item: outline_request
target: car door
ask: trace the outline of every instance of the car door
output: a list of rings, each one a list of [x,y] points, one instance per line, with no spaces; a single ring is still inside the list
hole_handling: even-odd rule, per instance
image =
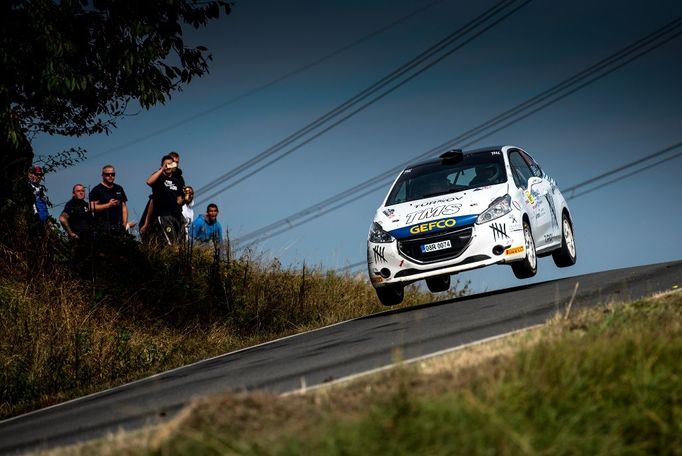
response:
[[[552,234],[551,231],[551,212],[547,200],[547,196],[551,191],[551,187],[548,182],[541,177],[535,176],[534,172],[528,159],[520,150],[514,150],[509,152],[509,161],[512,171],[515,184],[524,194],[528,215],[536,246],[539,249],[548,243]]]
[[[556,184],[551,177],[544,172],[536,161],[529,155],[522,151],[521,154],[530,165],[533,175],[543,179],[541,196],[545,198],[549,212],[550,218],[549,225],[545,238],[546,244],[554,243],[561,238],[561,225],[560,227],[561,216],[560,212],[562,203],[557,190]]]

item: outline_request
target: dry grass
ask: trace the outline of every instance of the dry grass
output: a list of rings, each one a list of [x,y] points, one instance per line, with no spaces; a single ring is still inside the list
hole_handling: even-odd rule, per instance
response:
[[[682,294],[674,293],[626,305],[612,304],[601,308],[578,311],[568,317],[559,315],[545,326],[427,360],[342,384],[284,397],[258,393],[232,393],[196,401],[170,424],[137,433],[112,436],[106,441],[58,451],[52,454],[388,454],[625,454],[680,454],[682,450],[682,372],[679,361],[682,350]]]
[[[211,251],[197,249],[192,252],[141,247],[131,242],[123,242],[92,254],[36,248],[31,258],[7,249],[0,252],[0,419],[100,390],[209,357],[295,333],[384,310],[366,279],[306,266],[297,269],[284,267],[276,260],[266,261],[246,256],[238,259],[215,257]],[[403,306],[444,298],[412,288],[407,293]],[[450,291],[450,297],[460,293],[462,289]]]

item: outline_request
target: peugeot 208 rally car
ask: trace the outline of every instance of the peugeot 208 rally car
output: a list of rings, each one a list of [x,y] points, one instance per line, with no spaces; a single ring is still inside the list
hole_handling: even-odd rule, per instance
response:
[[[517,278],[528,278],[537,274],[537,257],[551,254],[557,267],[572,266],[576,260],[576,250],[571,213],[554,180],[522,149],[511,145],[469,151],[453,150],[442,154],[439,159],[416,164],[403,170],[393,184],[382,205],[378,208],[369,232],[367,251],[369,277],[383,305],[393,305],[402,302],[404,285],[423,279],[431,292],[446,291],[450,286],[450,274],[495,264],[509,264]]]

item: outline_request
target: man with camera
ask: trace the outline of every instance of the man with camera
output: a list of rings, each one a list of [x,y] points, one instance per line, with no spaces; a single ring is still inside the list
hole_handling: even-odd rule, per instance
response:
[[[161,161],[161,167],[150,176],[146,182],[152,189],[152,203],[150,209],[153,213],[147,216],[148,221],[145,225],[151,224],[152,228],[159,240],[170,245],[177,242],[182,231],[182,212],[181,208],[184,202],[183,186],[181,181],[174,175],[178,166],[171,156],[165,155]]]
[[[127,198],[123,188],[114,182],[116,174],[115,169],[112,165],[107,165],[102,168],[102,182],[93,188],[89,194],[90,208],[95,217],[96,230],[107,233],[124,233],[128,221]]]

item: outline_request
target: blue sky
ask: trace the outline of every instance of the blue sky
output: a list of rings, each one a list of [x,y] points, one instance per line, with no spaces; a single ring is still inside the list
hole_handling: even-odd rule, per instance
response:
[[[239,96],[319,58],[412,12],[421,4],[411,1],[298,1],[246,0],[236,3],[232,14],[202,30],[186,32],[189,44],[208,46],[214,56],[210,74],[194,81],[165,105],[146,111],[131,110],[110,135],[75,138],[39,136],[32,141],[36,154],[51,154],[76,145],[87,149],[92,158],[74,167],[46,176],[52,202],[68,201],[72,184],[97,185],[101,166],[110,163],[117,167],[117,181],[128,193],[131,219],[138,220],[149,192],[144,179],[158,167],[160,157],[172,149],[179,152],[186,182],[197,189],[279,141],[375,82],[497,2],[444,0],[398,25],[310,69],[193,121],[182,121]],[[438,64],[357,115],[272,166],[212,199],[221,209],[220,220],[235,238],[301,210],[427,151],[548,88],[682,15],[681,1],[594,1],[550,2],[535,0]],[[565,188],[682,140],[682,36],[659,48],[547,108],[471,146],[514,144],[524,148]],[[601,270],[680,259],[682,157],[569,202],[575,220],[578,254],[577,266],[559,271],[550,258],[540,259],[538,276],[530,281],[517,281],[508,267],[498,266],[461,274],[457,278],[471,281],[475,290],[494,289]],[[276,257],[288,265],[310,264],[333,268],[364,260],[367,231],[373,215],[389,187],[260,244],[266,258]],[[153,132],[177,123],[181,124],[156,137]]]

